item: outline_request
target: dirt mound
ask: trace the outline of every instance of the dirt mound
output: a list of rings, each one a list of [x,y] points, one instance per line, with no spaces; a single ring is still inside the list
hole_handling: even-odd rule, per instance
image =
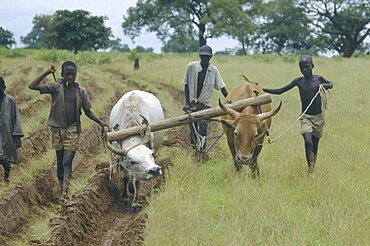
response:
[[[35,158],[39,157],[49,149],[51,144],[51,135],[49,127],[45,125],[43,125],[29,136],[29,137],[23,139],[22,144],[22,146],[19,151],[20,156],[22,161],[21,165],[28,165]]]
[[[20,108],[20,112],[22,116],[22,119],[29,118],[33,117],[41,108],[46,107],[46,105],[50,105],[50,97],[43,97],[42,99],[38,99],[32,102],[27,103],[27,106],[23,108]]]
[[[41,174],[35,178],[35,180],[25,182],[6,193],[4,199],[0,200],[0,232],[13,232],[19,228],[27,217],[31,214],[32,206],[45,204],[50,201],[54,201],[57,199],[57,195],[59,191],[59,186],[54,174],[56,170],[52,169],[41,171]]]
[[[108,169],[102,169],[99,173],[92,178],[88,186],[78,193],[73,196],[71,200],[64,205],[59,217],[52,220],[51,224],[53,229],[52,236],[46,245],[137,245],[141,245],[143,241],[142,235],[146,219],[145,208],[136,214],[130,213],[121,200],[120,194],[122,185],[119,173],[117,173],[111,181],[109,178],[109,173]],[[157,189],[163,181],[163,178],[157,178],[144,183],[143,184],[141,193],[144,194],[144,205],[146,204],[145,198]],[[172,163],[169,159],[160,161],[159,164],[165,172]]]

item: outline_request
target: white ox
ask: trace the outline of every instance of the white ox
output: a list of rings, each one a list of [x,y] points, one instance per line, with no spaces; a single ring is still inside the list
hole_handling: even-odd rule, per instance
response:
[[[164,120],[164,113],[162,107],[158,98],[152,94],[144,91],[134,90],[124,94],[114,106],[111,112],[109,122],[110,129],[117,131],[140,125],[146,126],[145,136],[134,136],[118,141],[114,141],[110,149],[115,153],[121,156],[119,163],[123,174],[123,198],[126,205],[130,205],[128,197],[130,176],[132,181],[134,197],[131,204],[131,210],[135,211],[141,207],[136,201],[137,196],[141,180],[147,180],[162,174],[161,167],[156,164],[153,154],[158,149],[162,142],[164,133],[162,131],[150,132],[150,123],[157,121]]]

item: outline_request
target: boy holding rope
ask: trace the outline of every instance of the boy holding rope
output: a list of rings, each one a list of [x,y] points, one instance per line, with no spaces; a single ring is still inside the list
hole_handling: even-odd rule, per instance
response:
[[[323,110],[325,106],[325,90],[332,89],[333,87],[333,83],[318,75],[313,75],[312,69],[315,67],[312,61],[312,57],[308,55],[302,55],[299,60],[299,67],[303,77],[296,78],[292,82],[285,86],[277,89],[263,89],[265,92],[273,94],[281,94],[291,89],[296,86],[298,87],[300,95],[302,110],[302,114],[300,118],[301,124],[301,133],[303,137],[305,146],[305,151],[309,172],[312,173],[314,169],[315,163],[317,158],[319,141],[322,136],[322,134],[324,123]]]

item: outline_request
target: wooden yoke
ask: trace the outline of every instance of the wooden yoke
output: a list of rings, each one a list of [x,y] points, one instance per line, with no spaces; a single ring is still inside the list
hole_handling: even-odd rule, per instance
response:
[[[221,116],[227,114],[219,106],[195,112],[189,113],[173,118],[155,122],[150,122],[151,130],[152,132],[171,128],[199,121]],[[271,95],[267,93],[253,98],[248,98],[237,101],[230,104],[225,104],[230,108],[239,111],[247,106],[252,106],[270,103],[271,101]],[[107,140],[110,142],[121,140],[134,135],[139,135],[142,129],[142,126],[137,126],[129,128],[123,130],[112,132],[107,132]]]

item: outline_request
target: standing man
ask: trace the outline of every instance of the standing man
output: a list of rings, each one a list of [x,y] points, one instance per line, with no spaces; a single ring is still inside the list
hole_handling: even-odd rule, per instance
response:
[[[57,175],[63,197],[67,196],[69,181],[72,171],[72,162],[76,152],[79,147],[79,137],[81,133],[81,125],[80,116],[83,110],[86,116],[97,123],[104,129],[105,123],[101,120],[91,111],[91,107],[86,90],[80,86],[75,80],[77,76],[77,67],[75,63],[71,61],[67,61],[62,64],[61,73],[62,79],[58,82],[42,85],[40,83],[47,75],[56,73],[56,69],[53,65],[46,71],[34,80],[29,86],[30,89],[40,91],[41,94],[51,94],[51,108],[47,125],[51,127],[52,139],[52,147],[56,150],[57,164]]]
[[[216,66],[209,63],[213,55],[211,46],[205,45],[199,48],[199,53],[200,61],[190,62],[187,67],[182,83],[184,84],[185,102],[185,106],[183,107],[183,111],[187,112],[203,110],[211,107],[211,100],[214,89],[220,90],[225,98],[228,94],[224,82]],[[199,124],[199,134],[205,138],[207,131],[207,122],[202,120]],[[191,136],[191,140],[192,145],[194,145],[196,140]],[[191,135],[194,136],[193,128],[190,125]],[[203,150],[205,146],[205,141],[203,141]]]
[[[313,75],[312,69],[314,68],[312,57],[308,55],[302,55],[299,60],[299,67],[303,77],[296,78],[292,82],[285,86],[277,89],[263,89],[265,92],[273,94],[281,94],[291,89],[296,86],[298,87],[301,101],[302,113],[304,113],[300,119],[301,123],[301,133],[303,137],[305,146],[305,153],[309,171],[311,173],[313,172],[317,157],[319,140],[322,136],[324,121],[322,109],[322,99],[319,93],[314,100],[314,96],[319,92],[319,87],[321,83],[325,90],[332,89],[333,87],[333,83],[318,75]],[[312,104],[310,104],[312,100]]]
[[[11,168],[11,163],[18,164],[20,160],[17,149],[21,147],[21,139],[24,135],[21,126],[20,116],[16,101],[14,97],[5,94],[5,88],[6,88],[4,79],[0,76],[0,163],[4,169],[4,178],[3,180],[5,184],[9,184],[9,180]]]

